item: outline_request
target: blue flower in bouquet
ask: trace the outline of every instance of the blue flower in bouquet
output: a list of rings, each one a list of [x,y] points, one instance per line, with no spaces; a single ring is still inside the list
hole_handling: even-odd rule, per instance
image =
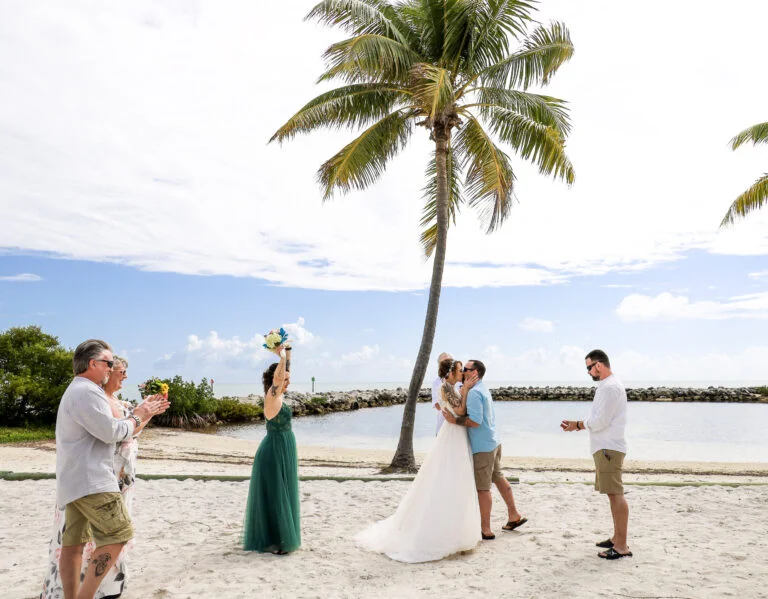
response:
[[[276,330],[272,330],[265,335],[265,342],[262,346],[268,350],[272,350],[276,347],[286,342],[288,338],[287,332],[281,327],[280,329]]]

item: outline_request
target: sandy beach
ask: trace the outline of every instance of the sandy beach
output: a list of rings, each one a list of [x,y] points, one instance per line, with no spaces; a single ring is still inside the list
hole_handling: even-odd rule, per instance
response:
[[[513,487],[519,506],[530,522],[512,534],[499,532],[506,516],[499,495],[495,495],[493,519],[498,539],[481,543],[475,550],[436,562],[410,566],[358,549],[350,539],[368,524],[391,514],[408,488],[408,481],[364,481],[354,479],[375,477],[391,457],[391,452],[299,447],[301,476],[334,476],[351,480],[306,480],[301,483],[303,545],[300,551],[284,557],[246,553],[238,547],[248,483],[165,479],[137,481],[134,518],[137,546],[131,554],[127,598],[268,597],[462,597],[466,596],[535,597],[629,597],[633,598],[768,597],[768,463],[740,464],[627,461],[626,483],[630,505],[630,545],[635,557],[609,562],[597,558],[594,543],[610,534],[612,528],[607,500],[592,490],[592,464],[590,459],[540,459],[505,457],[504,470],[521,481]],[[46,562],[56,481],[52,480],[0,481],[0,598],[33,598],[40,591]],[[256,442],[166,429],[151,429],[140,439],[140,474],[248,475]],[[54,472],[55,448],[52,442],[0,447],[0,470],[18,472]]]

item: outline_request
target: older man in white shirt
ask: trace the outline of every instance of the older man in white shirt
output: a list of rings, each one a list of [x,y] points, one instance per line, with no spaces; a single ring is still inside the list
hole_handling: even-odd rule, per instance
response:
[[[57,504],[65,509],[66,526],[63,534],[59,569],[65,599],[93,599],[101,581],[116,559],[126,542],[133,538],[133,527],[122,497],[113,465],[116,442],[129,439],[144,427],[152,416],[164,412],[170,404],[161,396],[152,396],[136,408],[130,417],[123,419],[114,418],[102,386],[108,381],[114,362],[111,348],[105,341],[90,339],[77,346],[73,357],[74,378],[63,395],[57,412],[56,433],[56,466]],[[92,538],[97,547],[82,580],[80,574],[84,546]]]
[[[584,430],[590,430],[590,448],[596,467],[595,490],[608,495],[614,523],[614,533],[612,537],[595,544],[607,550],[598,554],[599,557],[611,560],[632,556],[627,543],[629,507],[624,494],[622,478],[623,463],[627,450],[625,431],[627,415],[627,396],[622,383],[613,375],[607,354],[601,350],[592,350],[585,358],[587,371],[594,381],[599,381],[592,404],[590,415],[582,421],[562,420],[561,427],[565,432]]]

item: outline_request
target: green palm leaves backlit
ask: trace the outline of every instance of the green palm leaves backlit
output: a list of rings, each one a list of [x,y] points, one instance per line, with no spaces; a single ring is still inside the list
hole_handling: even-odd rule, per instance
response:
[[[324,54],[326,69],[319,81],[339,81],[344,85],[321,95],[304,106],[277,131],[270,141],[282,142],[319,128],[348,128],[358,136],[321,166],[318,173],[324,199],[372,184],[384,173],[388,162],[402,150],[417,127],[425,128],[433,140],[447,141],[448,210],[453,223],[462,203],[477,209],[488,232],[496,230],[509,214],[516,179],[509,150],[536,165],[541,173],[572,183],[575,172],[565,153],[565,141],[571,127],[564,101],[527,90],[547,83],[562,64],[574,54],[568,30],[560,23],[531,27],[533,7],[529,2],[506,0],[324,0],[313,8],[306,18],[342,28],[350,37],[332,45]],[[438,189],[437,178],[442,174],[433,155],[427,165],[421,240],[427,256],[434,250],[437,232]]]
[[[737,217],[744,217],[749,213],[762,207],[768,200],[768,173],[765,173],[749,188],[734,201],[719,226],[723,227],[733,224]],[[733,151],[749,141],[754,145],[761,143],[768,143],[768,123],[761,123],[742,131],[730,141]]]

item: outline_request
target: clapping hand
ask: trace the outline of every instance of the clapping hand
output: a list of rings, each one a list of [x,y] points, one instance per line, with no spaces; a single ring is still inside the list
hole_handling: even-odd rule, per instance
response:
[[[157,394],[148,397],[138,406],[134,410],[134,414],[144,421],[148,420],[155,415],[164,413],[170,406],[168,399],[161,394]]]

